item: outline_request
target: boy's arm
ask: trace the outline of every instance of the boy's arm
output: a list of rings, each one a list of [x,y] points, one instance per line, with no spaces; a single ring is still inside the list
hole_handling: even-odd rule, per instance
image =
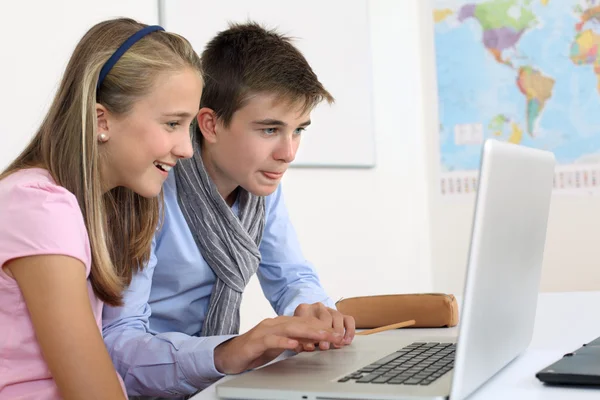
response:
[[[355,333],[355,320],[350,316],[342,314],[335,309],[335,304],[322,287],[315,269],[302,255],[296,234],[288,215],[282,196],[280,185],[275,193],[270,196],[267,200],[265,229],[260,247],[262,259],[257,272],[258,277],[265,295],[277,313],[281,315],[308,317],[314,317],[332,327],[336,333],[343,335],[342,345],[350,344],[353,340]],[[314,344],[310,343],[298,346],[297,351],[302,349],[310,351],[314,350]],[[319,346],[322,351],[330,348],[330,343],[322,341]]]
[[[257,274],[264,293],[277,314],[292,316],[300,304],[322,303],[327,307],[335,309],[334,301],[330,299],[321,285],[318,275],[314,267],[303,256],[295,230],[290,220],[283,198],[281,184],[273,195],[270,195],[267,199],[265,228],[260,248],[262,259]]]
[[[125,293],[124,306],[119,308],[105,307],[104,316],[104,338],[116,368],[123,377],[130,395],[170,396],[190,394],[207,386],[223,375],[215,368],[217,364],[224,373],[240,373],[250,368],[254,368],[272,360],[285,349],[293,349],[302,343],[323,340],[338,344],[341,340],[341,335],[336,335],[329,325],[309,315],[300,317],[280,317],[263,321],[243,335],[234,336],[193,337],[180,333],[165,333],[154,335],[150,334],[148,320],[151,312],[148,302],[153,272],[157,259],[152,255],[148,267],[135,276],[130,287]]]
[[[209,385],[222,376],[216,369],[214,363],[214,349],[221,343],[233,336],[194,337],[178,332],[171,332],[154,335],[149,332],[149,320],[151,309],[148,303],[154,269],[157,261],[154,252],[155,243],[153,243],[150,261],[143,271],[135,275],[129,287],[124,294],[124,307],[104,307],[103,318],[103,330],[104,340],[117,370],[123,378],[129,394],[157,396],[191,394]]]

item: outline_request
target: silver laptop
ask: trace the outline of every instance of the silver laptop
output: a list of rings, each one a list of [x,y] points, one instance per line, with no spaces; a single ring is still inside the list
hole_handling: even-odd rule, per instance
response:
[[[357,399],[370,400],[407,399],[464,399],[487,381],[527,348],[532,337],[553,181],[555,161],[553,153],[488,139],[483,147],[479,181],[458,337],[458,341],[428,336],[413,338],[379,334],[356,337],[352,345],[339,350],[305,353],[238,376],[217,386],[217,394],[224,399],[264,399],[307,400]]]

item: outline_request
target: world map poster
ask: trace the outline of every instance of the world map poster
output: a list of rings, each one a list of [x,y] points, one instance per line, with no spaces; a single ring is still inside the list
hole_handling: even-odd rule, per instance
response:
[[[485,139],[491,138],[551,151],[555,154],[557,162],[554,185],[555,191],[600,194],[600,0],[432,0],[439,107],[439,132],[441,175],[440,188],[443,195],[470,194],[476,190],[482,145]]]

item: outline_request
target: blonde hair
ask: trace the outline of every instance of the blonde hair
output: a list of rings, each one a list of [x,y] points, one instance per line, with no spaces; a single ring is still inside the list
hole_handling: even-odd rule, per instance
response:
[[[173,33],[155,32],[144,37],[127,50],[110,71],[97,92],[96,87],[101,68],[122,42],[133,34],[146,26],[131,19],[122,18],[102,22],[92,27],[79,42],[72,55],[52,104],[39,129],[29,145],[1,175],[0,179],[18,170],[39,166],[48,170],[56,182],[74,194],[80,205],[90,240],[92,263],[90,280],[96,296],[110,305],[122,305],[122,290],[129,284],[134,273],[140,270],[149,259],[151,242],[159,221],[159,198],[145,198],[124,187],[117,187],[103,194],[97,131],[96,103],[100,103],[112,113],[122,115],[130,111],[136,101],[150,92],[159,74],[178,71],[187,67],[202,73],[200,59],[186,39]]]

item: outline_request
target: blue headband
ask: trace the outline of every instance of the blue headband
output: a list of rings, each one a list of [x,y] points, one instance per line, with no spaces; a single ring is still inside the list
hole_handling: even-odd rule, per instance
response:
[[[98,91],[107,75],[113,67],[121,57],[132,45],[145,36],[150,33],[157,31],[164,31],[163,27],[156,25],[151,25],[153,26],[148,26],[140,30],[128,38],[112,55],[107,61],[102,68],[100,72],[98,81],[97,86]]]

